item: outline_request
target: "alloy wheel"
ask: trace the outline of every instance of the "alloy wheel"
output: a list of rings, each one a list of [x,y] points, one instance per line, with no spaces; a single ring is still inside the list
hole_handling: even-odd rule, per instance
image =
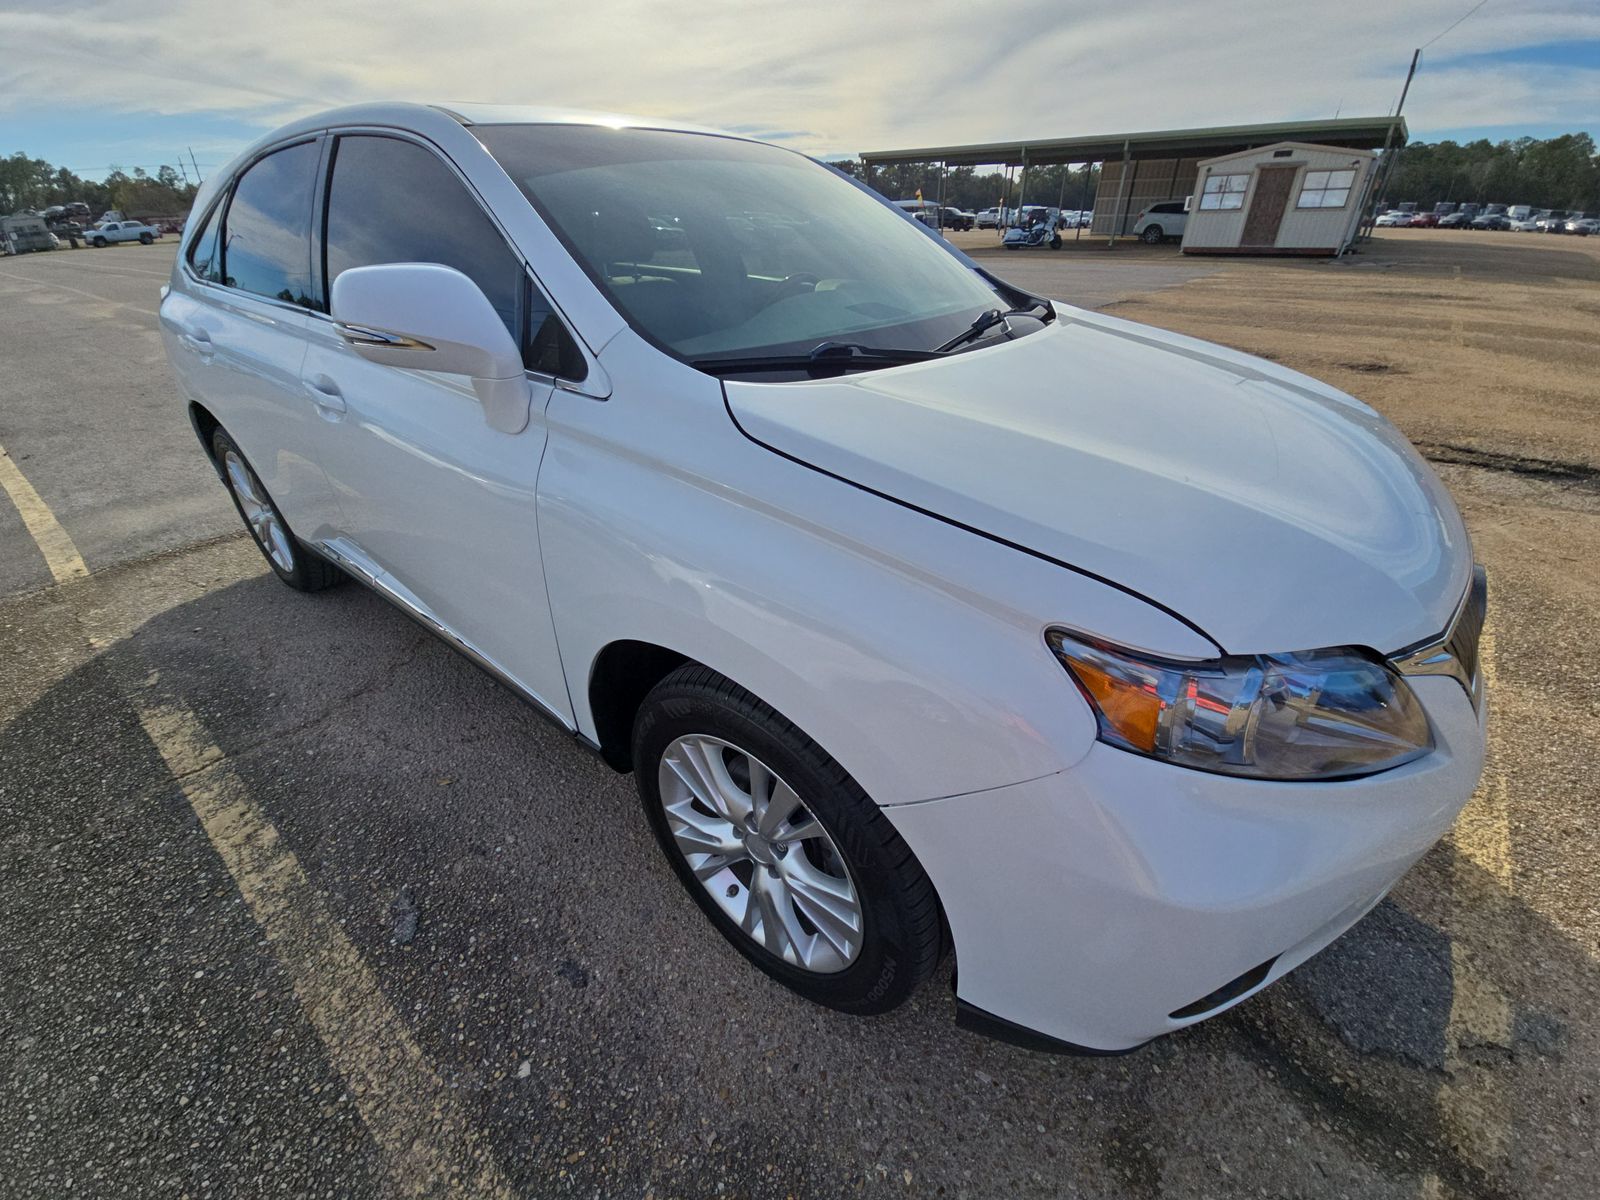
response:
[[[786,963],[821,975],[847,969],[862,950],[864,925],[861,899],[843,856],[832,838],[791,787],[759,759],[732,743],[707,735],[687,735],[673,741],[662,756],[659,769],[660,798],[675,845],[708,895],[749,939]]]
[[[295,568],[295,556],[286,528],[254,473],[234,450],[230,449],[224,453],[224,466],[228,484],[252,533],[275,566],[285,573],[292,573]]]

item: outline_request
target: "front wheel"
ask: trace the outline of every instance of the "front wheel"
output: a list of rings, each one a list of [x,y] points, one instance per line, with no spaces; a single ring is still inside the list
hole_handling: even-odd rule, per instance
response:
[[[95,248],[105,248],[109,242],[103,237],[96,237],[92,243]]]
[[[942,937],[938,905],[931,883],[897,831],[854,780],[811,739],[764,703],[710,669],[691,663],[669,674],[646,698],[634,726],[633,759],[638,787],[649,823],[681,882],[721,934],[762,971],[809,1000],[845,1012],[865,1014],[884,1012],[902,1003],[936,966]]]
[[[1049,243],[1049,247],[1053,250],[1059,250],[1062,245],[1062,239],[1058,232],[1051,236]]]
[[[1141,235],[1141,239],[1147,244],[1153,245],[1161,243],[1165,237],[1161,227],[1153,225],[1146,228]]]
[[[235,506],[254,540],[279,579],[291,588],[308,592],[322,590],[340,581],[344,577],[337,568],[308,550],[294,534],[238,446],[224,430],[218,427],[213,436],[213,453]]]

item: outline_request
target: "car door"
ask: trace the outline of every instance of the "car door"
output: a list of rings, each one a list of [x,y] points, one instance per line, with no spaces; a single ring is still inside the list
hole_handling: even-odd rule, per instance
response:
[[[403,602],[436,623],[553,713],[570,723],[572,715],[545,590],[535,512],[535,486],[546,439],[545,407],[558,373],[583,360],[529,277],[529,270],[455,169],[431,146],[390,134],[346,133],[333,143],[321,225],[326,294],[343,269],[394,262],[429,262],[454,267],[478,283],[536,367],[530,422],[516,435],[492,429],[466,377],[375,364],[358,357],[327,320],[312,323],[303,383],[322,405],[322,461],[339,497],[342,525],[334,548]]]
[[[184,287],[171,289],[160,311],[174,361],[189,390],[234,438],[298,537],[311,541],[323,535],[334,512],[332,493],[318,460],[316,443],[325,426],[300,380],[313,299],[310,230],[312,204],[322,146],[315,138],[274,149],[247,167],[206,218],[206,227],[192,240],[184,266]]]

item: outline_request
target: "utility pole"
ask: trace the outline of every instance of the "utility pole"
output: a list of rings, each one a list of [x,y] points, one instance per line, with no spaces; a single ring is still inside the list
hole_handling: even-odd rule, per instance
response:
[[[194,167],[195,176],[197,185],[204,182],[199,169],[192,150],[192,146],[188,147],[191,163]]]
[[[1381,171],[1376,183],[1369,190],[1363,203],[1368,205],[1373,198],[1384,196],[1395,164],[1399,156],[1399,149],[1391,156],[1395,134],[1398,128],[1404,104],[1419,63],[1421,51],[1420,46],[1414,52],[1407,75],[1387,132],[1381,159]],[[1369,210],[1363,220],[1364,231],[1363,238],[1370,238],[1377,214]]]
[[[181,152],[177,159],[181,175],[184,181],[185,186],[188,187],[188,170],[183,160]]]

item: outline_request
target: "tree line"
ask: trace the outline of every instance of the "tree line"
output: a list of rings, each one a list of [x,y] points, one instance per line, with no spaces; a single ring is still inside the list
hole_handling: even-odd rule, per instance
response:
[[[1440,201],[1516,204],[1600,214],[1600,162],[1593,137],[1587,133],[1571,133],[1548,139],[1521,138],[1493,143],[1484,138],[1464,144],[1448,141],[1408,144],[1398,158],[1386,190],[1387,202],[1413,201],[1425,209]]]
[[[1481,139],[1463,144],[1451,141],[1409,143],[1400,153],[1387,188],[1386,202],[1412,201],[1427,209],[1439,201],[1520,204],[1600,214],[1600,162],[1593,137],[1587,133],[1571,133],[1547,139],[1527,137],[1497,142]],[[973,167],[952,167],[943,173],[943,203],[970,211],[1022,201],[1079,209],[1092,208],[1099,168],[1059,166],[1029,168],[1023,197],[1019,170],[979,172]],[[937,163],[867,167],[856,159],[831,164],[862,180],[889,199],[912,199],[920,187],[924,200],[939,200],[942,176]]]
[[[198,185],[185,181],[178,168],[162,164],[153,176],[138,167],[130,173],[114,168],[102,181],[87,180],[64,168],[55,167],[46,160],[17,152],[0,160],[0,214],[34,211],[78,201],[85,202],[96,219],[103,211],[114,210],[144,217],[182,217],[191,206]]]

